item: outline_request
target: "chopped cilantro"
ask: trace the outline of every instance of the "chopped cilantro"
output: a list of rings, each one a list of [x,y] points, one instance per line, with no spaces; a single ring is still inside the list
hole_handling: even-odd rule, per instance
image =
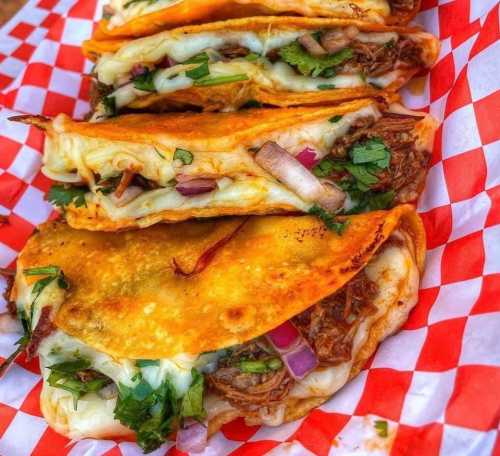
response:
[[[61,269],[57,266],[50,265],[43,267],[28,268],[23,270],[23,274],[29,276],[43,275],[47,276],[35,282],[35,283],[32,289],[32,293],[33,299],[31,307],[31,316],[30,321],[33,322],[34,309],[36,302],[43,291],[50,284],[56,280],[58,287],[65,290],[69,288],[69,284],[66,279]]]
[[[182,400],[180,410],[180,416],[183,418],[192,418],[201,421],[206,417],[206,412],[203,406],[204,378],[196,369],[192,369],[191,373],[192,375],[192,382],[188,390]]]
[[[330,90],[335,89],[335,85],[333,84],[321,84],[317,86],[318,90]]]
[[[361,143],[357,143],[350,149],[350,155],[354,164],[373,163],[383,170],[389,167],[391,156],[390,152],[380,138],[373,138]]]
[[[173,428],[173,423],[179,412],[178,403],[173,385],[167,379],[155,390],[138,374],[138,384],[132,387],[120,384],[117,404],[114,413],[115,417],[124,425],[136,432],[138,445],[147,453],[155,450],[166,440]]]
[[[325,70],[336,66],[351,58],[353,54],[352,50],[349,48],[345,48],[334,54],[326,56],[318,57],[311,55],[302,47],[298,41],[294,41],[280,49],[279,53],[282,59],[287,63],[298,68],[299,72],[306,76],[310,76],[317,77]]]
[[[203,63],[197,67],[192,69],[185,72],[186,76],[194,80],[198,80],[207,76],[210,74],[209,65],[208,67],[208,62]]]
[[[154,81],[154,77],[157,71],[150,71],[148,68],[144,73],[135,77],[132,82],[135,88],[139,90],[150,92],[156,92],[156,87]]]
[[[233,75],[214,77],[206,77],[196,80],[194,83],[195,86],[211,86],[237,82],[244,81],[249,79],[246,74],[237,74]]]
[[[329,230],[334,231],[339,235],[342,235],[349,223],[349,220],[343,221],[338,221],[333,214],[329,213],[318,205],[314,205],[308,210],[309,214],[316,216],[321,219]]]
[[[345,166],[345,162],[341,161],[335,161],[328,157],[322,159],[318,164],[313,167],[312,172],[318,177],[327,177],[334,171],[340,171],[344,170]]]
[[[189,151],[184,149],[178,148],[177,148],[174,153],[173,159],[175,160],[179,160],[185,165],[190,165],[193,161],[193,154]]]
[[[164,160],[166,159],[164,155],[155,147],[154,149],[156,153],[160,158]]]
[[[183,64],[207,63],[210,60],[209,55],[205,52],[203,52],[198,54],[183,62]]]
[[[29,323],[28,319],[24,310],[18,310],[17,313],[18,318],[21,322],[23,329],[23,335],[20,339],[15,342],[15,345],[18,345],[17,349],[0,364],[0,378],[4,374],[9,367],[19,354],[23,352],[31,339],[31,327]]]
[[[117,113],[116,100],[114,96],[104,96],[102,99],[102,103],[104,107],[106,115],[110,117],[116,116]]]
[[[334,123],[336,123],[340,121],[343,117],[342,115],[336,115],[332,117],[329,120],[329,122]]]
[[[241,371],[247,373],[266,373],[271,371],[280,369],[283,365],[281,360],[278,357],[267,360],[241,360],[238,366]]]
[[[249,53],[246,57],[245,55],[244,59],[250,62],[253,62],[259,59],[260,57],[260,55],[252,52],[253,53]]]
[[[388,436],[388,422],[384,420],[376,420],[374,426],[376,430],[378,435],[383,438],[389,437]]]
[[[332,78],[336,76],[337,72],[338,71],[334,68],[326,68],[320,75],[321,77],[328,78]]]
[[[111,383],[111,379],[97,372],[92,371],[92,378],[84,382],[77,374],[82,371],[87,371],[91,365],[90,361],[83,359],[78,359],[73,361],[68,361],[52,365],[48,367],[51,372],[47,380],[49,385],[55,388],[62,389],[71,393],[73,397],[75,411],[77,407],[78,400],[84,395],[91,392],[96,392],[100,390],[106,385]]]
[[[47,200],[56,206],[60,207],[62,209],[71,204],[72,204],[76,207],[86,206],[85,194],[89,191],[86,187],[82,187],[62,185],[54,184],[50,189],[47,196]]]
[[[160,365],[160,361],[158,360],[153,360],[143,359],[141,360],[137,360],[136,362],[136,366],[140,368],[148,367],[153,366],[158,366]]]

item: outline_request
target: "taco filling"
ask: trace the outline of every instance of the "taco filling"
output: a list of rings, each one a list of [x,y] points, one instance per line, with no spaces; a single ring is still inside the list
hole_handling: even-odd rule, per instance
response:
[[[115,115],[126,108],[140,108],[146,98],[193,89],[211,88],[236,83],[249,84],[263,89],[296,93],[317,92],[341,89],[373,88],[383,90],[397,83],[410,71],[414,73],[429,66],[424,49],[425,40],[415,33],[361,31],[358,27],[353,25],[328,29],[308,30],[270,29],[262,31],[244,31],[234,30],[192,33],[177,36],[166,33],[141,39],[125,45],[114,54],[102,54],[95,68],[94,110],[92,120],[97,121]],[[240,107],[247,100],[241,93],[238,99],[224,109]]]
[[[422,230],[410,207],[403,207],[397,212],[377,215],[379,222],[366,218],[352,223],[353,236],[359,230],[365,231],[373,250],[368,261],[360,258],[344,266],[351,278],[337,290],[312,305],[301,304],[302,311],[286,321],[277,320],[268,332],[252,329],[253,336],[246,341],[225,346],[215,337],[215,350],[199,353],[181,353],[170,357],[141,359],[112,355],[95,347],[105,347],[110,325],[98,315],[113,301],[108,317],[130,325],[134,320],[118,302],[122,293],[143,296],[137,286],[151,299],[162,300],[162,291],[150,292],[150,286],[141,280],[125,286],[115,283],[117,276],[104,278],[106,291],[99,297],[94,287],[101,282],[78,282],[78,275],[83,278],[97,270],[104,274],[101,261],[134,263],[119,273],[147,274],[150,280],[161,269],[164,290],[176,293],[170,274],[181,287],[185,279],[160,262],[149,264],[136,255],[137,265],[129,255],[145,243],[133,233],[118,236],[137,246],[119,246],[106,235],[87,234],[83,240],[62,224],[44,226],[34,245],[27,247],[20,261],[13,295],[25,332],[21,348],[27,348],[36,337],[36,346],[30,355],[39,354],[44,382],[41,394],[41,409],[54,430],[74,439],[89,437],[100,438],[134,433],[138,443],[145,452],[153,451],[177,432],[177,446],[180,451],[201,451],[208,436],[223,422],[242,415],[249,423],[277,425],[289,420],[298,402],[312,400],[323,402],[359,371],[378,343],[403,323],[417,299],[422,238],[414,230]],[[295,260],[311,253],[302,244],[325,248],[349,250],[314,222],[298,219],[290,224],[284,219],[278,223],[278,235],[273,220],[251,221],[228,248],[237,251],[264,228],[302,252],[298,257],[280,249],[278,255]],[[55,261],[79,246],[91,261],[75,267],[66,261],[68,277],[59,266],[24,267],[23,262],[39,261],[54,242],[60,245]],[[124,340],[118,342],[120,354],[137,350],[155,351],[152,306],[155,302],[144,302],[139,318],[152,327],[150,334],[129,333],[135,343]],[[201,298],[200,312],[210,303],[211,293],[205,294],[203,282],[214,284],[210,274],[229,270],[216,260],[189,280]],[[236,307],[218,311],[209,317],[215,324],[224,325],[223,315],[228,315],[230,341],[239,339],[236,313],[246,312],[243,295],[236,293]],[[260,272],[261,261],[248,250],[240,273]],[[182,331],[177,336],[170,331],[161,338],[166,347],[186,333]],[[74,300],[79,295],[88,299],[85,308],[77,307]],[[153,251],[164,253],[166,263],[170,254],[160,245],[151,247]],[[248,296],[259,293],[259,282],[251,283]],[[205,343],[208,335],[197,336],[195,326],[188,331]],[[255,308],[265,315],[271,304]],[[177,318],[175,306],[169,310],[169,319]],[[178,243],[177,237],[172,237],[159,242]],[[151,239],[166,235],[158,228]],[[397,221],[401,214],[411,218],[403,223]],[[395,228],[383,234],[386,222]],[[201,231],[194,242],[204,242]],[[280,247],[271,239],[268,247]],[[418,224],[411,230],[409,222]]]

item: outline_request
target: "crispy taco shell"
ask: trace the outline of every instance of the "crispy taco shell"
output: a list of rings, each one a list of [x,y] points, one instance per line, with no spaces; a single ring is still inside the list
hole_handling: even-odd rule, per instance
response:
[[[396,91],[417,73],[433,65],[439,55],[439,42],[435,37],[416,28],[402,27],[390,27],[353,20],[291,17],[255,17],[250,19],[237,19],[207,24],[183,27],[145,38],[141,42],[116,39],[104,41],[91,40],[84,42],[83,47],[85,55],[93,60],[98,60],[101,55],[109,53],[125,56],[141,43],[149,49],[155,48],[164,36],[181,37],[185,34],[192,34],[204,32],[244,31],[291,30],[318,30],[353,25],[363,32],[394,32],[412,37],[421,43],[423,61],[426,68],[412,66],[399,70],[398,75],[385,87],[381,89],[369,84],[352,88],[337,88],[315,91],[294,92],[274,85],[263,85],[252,79],[215,86],[204,87],[193,86],[189,88],[166,93],[153,93],[139,97],[127,105],[128,109],[163,111],[197,107],[206,110],[221,110],[229,107],[238,108],[250,100],[254,100],[260,103],[282,107],[301,105],[316,105],[329,104],[344,100],[373,96]]]
[[[276,0],[183,0],[159,10],[131,18],[120,25],[111,25],[110,20],[102,19],[91,40],[98,41],[121,38],[147,36],[165,30],[186,25],[236,18],[258,16],[292,14],[309,17],[322,17],[355,18],[371,22],[380,22],[388,24],[406,24],[415,16],[420,7],[420,0],[415,0],[412,9],[405,9],[391,8],[387,1],[369,2],[362,0],[345,0],[317,1],[289,0],[285,2]]]
[[[309,375],[319,378],[326,373],[332,378],[327,391],[319,387],[321,380],[302,385],[309,392],[292,391],[282,410],[281,422],[297,419],[325,401],[359,371],[380,342],[403,324],[417,299],[419,277],[423,269],[425,252],[425,236],[422,222],[411,205],[404,205],[391,210],[350,217],[350,224],[342,237],[326,230],[321,222],[311,217],[256,217],[245,221],[234,219],[160,226],[130,233],[107,234],[77,231],[60,222],[48,222],[29,240],[18,261],[18,270],[49,264],[59,265],[72,285],[55,318],[57,328],[99,351],[118,358],[137,359],[157,359],[185,353],[195,354],[244,342],[261,335],[338,290],[362,269],[379,261],[377,281],[380,287],[392,290],[381,302],[378,312],[364,328],[351,362],[330,368],[319,368]],[[129,434],[127,430],[112,420],[112,413],[77,429],[71,400],[61,398],[60,391],[45,385],[42,394],[42,410],[48,421],[57,431],[74,438],[90,437],[103,438]],[[234,408],[222,397],[210,392],[206,400],[210,435],[223,424],[241,415],[251,424],[267,423],[259,413]],[[203,269],[189,276],[204,255],[219,243],[213,255]],[[396,247],[387,246],[385,242],[396,235],[399,240]],[[13,292],[13,297],[22,294],[19,279]],[[92,413],[91,404],[80,413]]]

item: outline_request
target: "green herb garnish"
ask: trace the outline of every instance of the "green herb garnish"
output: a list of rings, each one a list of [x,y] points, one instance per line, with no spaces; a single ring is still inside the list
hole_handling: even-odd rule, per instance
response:
[[[329,213],[318,205],[314,205],[309,209],[308,213],[312,215],[316,216],[321,219],[329,230],[334,231],[339,235],[343,234],[350,222],[349,220],[343,221],[338,221],[333,214]]]
[[[198,54],[183,62],[181,63],[186,64],[205,63],[209,62],[210,59],[208,54],[205,52],[203,52]]]
[[[260,57],[260,55],[252,52],[250,53],[244,57],[244,59],[250,62],[253,62],[259,59]]]
[[[344,117],[341,115],[336,115],[332,117],[329,120],[330,123],[336,123],[342,119]]]
[[[206,412],[203,406],[204,378],[196,369],[192,369],[192,382],[188,390],[182,399],[180,410],[180,416],[183,418],[192,418],[201,421],[206,417]]]
[[[120,384],[117,404],[113,415],[124,425],[135,431],[138,445],[147,453],[156,449],[164,443],[172,430],[174,421],[179,413],[178,403],[173,385],[166,378],[158,389],[154,389],[138,374],[138,384],[133,387]]]
[[[374,426],[376,430],[378,435],[383,438],[389,437],[388,436],[388,425],[387,421],[383,420],[376,420]]]
[[[139,90],[150,92],[156,92],[156,88],[154,82],[154,77],[157,71],[157,70],[151,72],[148,68],[144,73],[135,77],[132,82],[135,88]]]
[[[52,365],[47,368],[52,371],[48,378],[48,384],[53,387],[65,390],[71,393],[73,397],[75,411],[77,407],[78,400],[87,393],[100,391],[105,386],[111,383],[111,379],[99,373],[92,371],[93,377],[87,381],[83,381],[78,377],[78,373],[89,369],[91,365],[90,361],[83,359],[79,359],[72,361],[68,361]]]
[[[336,88],[334,84],[321,84],[317,86],[318,90],[331,90]]]
[[[211,86],[237,82],[244,81],[249,79],[246,74],[237,74],[235,75],[224,76],[214,77],[205,77],[201,79],[196,80],[194,83],[195,86]]]
[[[155,366],[159,366],[160,365],[160,361],[158,360],[153,360],[144,359],[140,360],[136,360],[136,366],[140,368]]]
[[[198,80],[207,76],[210,74],[208,63],[209,62],[205,62],[193,69],[189,70],[185,72],[186,76],[194,80]]]
[[[374,138],[363,142],[354,144],[349,153],[354,164],[359,164],[372,163],[376,165],[381,169],[385,169],[389,167],[391,156],[390,152],[386,147],[382,140],[378,138]]]
[[[185,165],[190,165],[193,161],[193,155],[190,151],[183,149],[177,148],[174,153],[173,158],[175,160],[179,160]]]
[[[54,184],[50,189],[47,195],[47,200],[56,206],[60,207],[62,209],[71,204],[72,204],[76,207],[86,206],[85,194],[89,191],[86,187],[69,186]]]
[[[302,47],[298,41],[294,41],[280,49],[279,53],[282,59],[287,63],[296,67],[303,75],[308,76],[317,77],[327,69],[337,66],[349,59],[354,55],[350,48],[345,48],[334,54],[326,56],[318,57],[311,55]]]
[[[69,284],[66,279],[61,269],[57,266],[50,265],[43,267],[28,268],[23,270],[23,274],[27,276],[33,276],[44,275],[47,276],[35,282],[32,291],[33,300],[31,306],[31,316],[30,321],[33,322],[34,309],[36,302],[45,288],[53,282],[56,281],[59,288],[66,290],[69,288]]]
[[[111,117],[116,116],[117,113],[116,100],[114,96],[104,96],[102,99],[102,103],[105,109],[105,112],[107,116]]]
[[[282,361],[278,358],[272,358],[268,360],[241,360],[238,366],[241,371],[247,373],[266,373],[275,370],[279,370],[283,365]]]

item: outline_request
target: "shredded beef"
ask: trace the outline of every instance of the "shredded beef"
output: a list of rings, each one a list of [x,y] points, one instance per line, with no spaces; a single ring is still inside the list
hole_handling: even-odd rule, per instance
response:
[[[248,48],[235,44],[233,45],[228,45],[218,50],[219,53],[224,57],[228,59],[232,59],[247,56],[250,52]]]
[[[394,11],[403,11],[407,12],[412,11],[415,7],[415,0],[390,0],[391,8]]]
[[[10,295],[14,284],[15,278],[15,271],[7,269],[0,268],[0,274],[5,278],[6,282],[6,286],[3,292],[3,297],[7,304],[7,309],[9,313],[12,317],[17,317],[17,307],[15,302],[10,299]]]
[[[42,308],[40,317],[36,327],[32,333],[31,338],[26,348],[27,359],[30,360],[36,356],[38,348],[43,339],[52,333],[56,329],[51,319],[52,306],[47,306]]]
[[[261,407],[276,405],[286,397],[293,383],[293,380],[284,366],[278,370],[260,374],[243,372],[237,367],[240,360],[257,360],[268,359],[270,356],[269,352],[263,349],[263,345],[251,342],[239,347],[232,351],[230,355],[219,362],[218,369],[207,377],[210,385],[236,407],[247,410],[255,410]]]
[[[352,41],[349,47],[353,50],[354,56],[344,64],[343,71],[348,72],[361,72],[367,76],[376,77],[398,68],[410,66],[413,67],[423,67],[424,65],[421,54],[421,49],[417,43],[409,39],[402,38],[394,43],[381,44],[373,43],[367,43],[356,40]]]
[[[88,116],[90,117],[104,97],[108,95],[113,92],[113,87],[107,85],[100,82],[96,79],[93,79],[90,85],[89,95],[90,101],[91,110]]]
[[[353,339],[361,317],[376,312],[372,302],[378,291],[377,284],[369,280],[363,270],[353,278],[340,290],[294,318],[293,321],[314,350],[320,362],[324,365],[336,365],[351,359]]]
[[[380,138],[391,152],[391,160],[390,167],[378,175],[379,181],[372,186],[372,190],[385,191],[393,189],[396,193],[395,202],[400,203],[411,202],[418,198],[420,191],[424,187],[426,173],[430,157],[430,152],[425,150],[418,150],[415,146],[414,127],[421,117],[394,113],[386,113],[377,121],[372,117],[367,117],[353,125],[348,133],[334,143],[331,153],[334,158],[346,158],[349,150],[355,143],[373,138]]]

